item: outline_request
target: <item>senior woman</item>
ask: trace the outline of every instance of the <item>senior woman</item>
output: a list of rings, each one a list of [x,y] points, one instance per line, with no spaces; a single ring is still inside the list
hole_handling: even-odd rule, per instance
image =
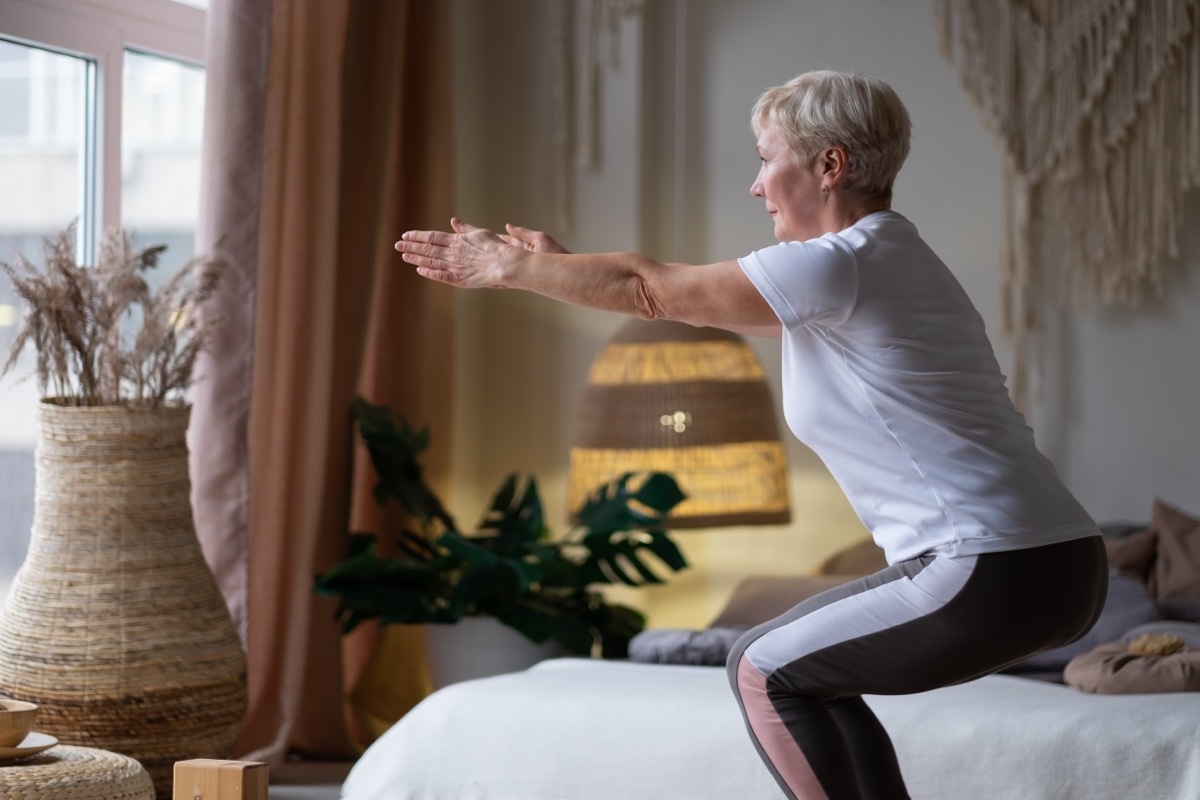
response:
[[[980,316],[955,278],[907,219],[890,209],[893,182],[909,151],[910,121],[902,102],[885,82],[866,76],[822,71],[806,73],[761,95],[750,117],[762,163],[750,192],[764,201],[779,243],[736,259],[705,265],[664,264],[632,253],[569,254],[544,234],[510,226],[505,237],[453,220],[453,232],[410,231],[395,246],[424,277],[463,287],[509,287],[588,307],[782,337],[783,410],[791,431],[823,459],[890,564],[879,573],[817,596],[745,634],[727,660],[730,680],[756,749],[788,798],[908,798],[891,741],[861,695],[913,693],[972,679],[1081,637],[1097,619],[1107,590],[1107,560],[1097,527],[1037,449],[1032,433],[1012,404]]]

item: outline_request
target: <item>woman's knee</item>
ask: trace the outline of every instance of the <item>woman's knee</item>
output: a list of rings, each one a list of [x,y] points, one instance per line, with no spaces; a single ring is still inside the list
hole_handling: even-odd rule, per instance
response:
[[[748,631],[735,641],[726,659],[726,672],[731,686],[735,694],[739,694],[738,681],[738,671],[740,663],[746,650],[757,637],[755,631]]]

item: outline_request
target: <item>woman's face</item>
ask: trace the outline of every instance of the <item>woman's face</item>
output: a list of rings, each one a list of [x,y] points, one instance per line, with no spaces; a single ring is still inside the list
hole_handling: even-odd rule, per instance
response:
[[[761,167],[750,191],[752,195],[764,199],[767,211],[774,221],[774,235],[781,241],[807,240],[823,234],[818,218],[823,202],[820,178],[815,166],[807,167],[797,163],[781,139],[777,137],[773,125],[768,121],[761,129],[757,144]]]

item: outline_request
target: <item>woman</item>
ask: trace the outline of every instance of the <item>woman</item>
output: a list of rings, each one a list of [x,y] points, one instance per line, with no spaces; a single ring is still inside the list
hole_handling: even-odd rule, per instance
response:
[[[1107,590],[1107,561],[1097,526],[1063,485],[1011,401],[979,315],[957,281],[904,217],[890,210],[893,181],[909,150],[910,121],[893,89],[875,78],[822,71],[806,73],[761,95],[751,115],[762,165],[750,193],[763,199],[780,243],[735,260],[697,266],[667,265],[629,253],[569,255],[546,235],[510,226],[505,238],[454,220],[454,232],[407,232],[396,246],[422,276],[464,287],[504,286],[601,309],[782,337],[784,416],[795,435],[820,455],[887,557],[888,569],[814,598],[744,635],[728,657],[729,676],[755,746],[788,798],[908,798],[890,740],[861,695],[914,693],[982,676],[1083,635],[1096,621]]]

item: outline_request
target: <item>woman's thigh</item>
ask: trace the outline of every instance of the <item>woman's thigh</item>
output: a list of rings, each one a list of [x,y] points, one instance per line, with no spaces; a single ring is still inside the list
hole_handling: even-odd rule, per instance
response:
[[[738,642],[728,662],[733,672],[744,655],[776,691],[828,698],[866,694],[898,694],[922,691],[988,674],[1046,648],[1058,646],[1079,637],[1093,624],[1103,602],[1108,565],[1098,538],[1009,552],[957,558],[925,557],[896,565],[808,600],[777,619],[755,628]]]

